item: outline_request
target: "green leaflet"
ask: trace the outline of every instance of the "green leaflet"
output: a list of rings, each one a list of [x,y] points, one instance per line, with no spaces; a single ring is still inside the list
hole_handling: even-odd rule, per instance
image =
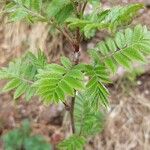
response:
[[[62,58],[61,56],[61,62],[64,67],[68,68],[68,69],[72,67],[72,63],[71,62],[68,58],[63,56]]]
[[[111,68],[110,69],[114,74],[117,69],[117,64],[116,60],[112,57],[109,57],[105,59],[105,64],[107,68]]]
[[[73,13],[74,9],[74,8],[72,4],[68,4],[64,6],[59,12],[60,13],[57,13],[55,17],[58,23],[62,23]]]
[[[7,92],[14,89],[14,88],[18,87],[21,83],[20,79],[15,78],[11,80],[4,86],[3,91],[3,92]]]
[[[83,89],[84,87],[82,82],[81,81],[83,80],[79,80],[71,76],[66,75],[67,77],[66,76],[65,80],[69,85],[73,87],[73,85],[75,89]]]
[[[38,12],[41,10],[42,6],[42,0],[19,0],[19,3],[27,7],[28,8],[32,9]]]
[[[128,67],[129,69],[131,65],[130,64],[130,60],[128,59],[129,58],[124,55],[123,54],[123,53],[120,54],[119,52],[114,54],[114,58],[118,64],[122,65],[123,66],[128,69]]]
[[[31,87],[28,86],[28,87],[25,92],[25,99],[28,101],[34,96],[36,91],[35,88]]]
[[[130,44],[131,46],[132,42],[133,37],[132,39],[133,34],[133,30],[129,28],[128,27],[125,31],[125,36],[126,42],[129,46]]]
[[[60,84],[60,88],[63,90],[64,94],[65,92],[68,93],[68,95],[73,96],[74,96],[74,91],[72,87],[65,81],[62,81],[62,84]]]
[[[142,26],[139,25],[135,26],[133,33],[134,31],[133,36],[132,38],[134,39],[132,39],[134,43],[135,42],[140,41],[143,37],[144,39],[143,34],[144,30]]]
[[[97,44],[97,48],[100,49],[101,53],[104,55],[109,54],[109,50],[106,45],[108,45],[106,43],[102,41],[102,42]]]
[[[25,5],[26,7],[30,7],[31,1],[33,0],[18,0],[19,3]],[[39,0],[37,0],[37,1],[38,1]]]
[[[82,28],[86,26],[86,25],[92,23],[90,21],[86,20],[84,20],[76,18],[69,18],[65,21],[67,22],[69,27],[73,29],[78,28],[76,27]]]
[[[137,51],[134,47],[132,48],[128,49],[130,48],[125,49],[122,53],[126,56],[132,60],[136,60],[144,62],[145,60],[144,55],[139,51]]]
[[[30,0],[30,7],[34,10],[38,12],[40,12],[42,8],[42,0]]]
[[[147,41],[143,41],[143,42],[138,44],[137,46],[140,48],[143,53],[148,54],[150,53],[150,43]]]
[[[93,77],[95,76],[99,78],[99,82],[100,81],[104,83],[109,83],[110,82],[108,74],[105,67],[101,65],[94,66],[90,65],[85,65],[85,71],[86,75]],[[104,79],[106,80],[103,80]]]
[[[14,99],[16,99],[22,95],[26,90],[28,88],[28,84],[27,83],[23,83],[19,85],[16,90],[14,94]]]
[[[126,42],[124,34],[121,32],[117,32],[117,35],[116,33],[115,38],[116,46],[121,49],[125,47],[126,47]],[[116,47],[115,52],[117,49]]]
[[[53,72],[51,73],[58,75],[56,74],[60,75],[64,74],[66,71],[66,70],[63,66],[56,64],[50,64],[49,63],[48,68],[50,71],[51,72]]]
[[[52,2],[48,5],[47,10],[47,16],[50,18],[55,16],[65,5],[69,3],[69,1],[67,0],[52,0]]]
[[[19,21],[23,19],[28,16],[28,13],[21,8],[19,8],[15,10],[16,11],[12,13],[9,18],[11,22],[12,21]]]
[[[112,51],[116,51],[116,45],[114,41],[110,38],[106,39],[106,43],[109,50],[110,48]]]
[[[84,144],[85,146],[85,138],[81,136],[75,135],[72,136],[65,140],[61,142],[58,146],[59,149],[62,150],[83,150]]]
[[[73,7],[72,2],[71,4],[70,0],[52,0],[49,4],[47,8],[47,9],[46,13],[49,19],[54,18],[55,18],[58,23],[64,22],[71,14],[74,10]]]

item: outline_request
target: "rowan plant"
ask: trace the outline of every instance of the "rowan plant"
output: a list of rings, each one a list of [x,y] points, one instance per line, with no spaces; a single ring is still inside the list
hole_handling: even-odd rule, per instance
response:
[[[70,114],[70,124],[72,131],[70,137],[69,137],[57,145],[60,150],[83,150],[86,143],[86,140],[98,133],[103,128],[103,116],[101,112],[102,108],[107,110],[109,106],[109,92],[106,85],[111,82],[110,74],[115,74],[118,66],[122,66],[128,70],[131,70],[133,61],[146,62],[146,57],[150,52],[150,32],[145,25],[130,25],[132,21],[144,7],[143,4],[139,3],[130,4],[123,6],[117,6],[109,9],[105,9],[99,0],[51,0],[47,1],[41,0],[12,0],[6,2],[6,5],[3,10],[3,14],[7,14],[9,22],[14,22],[22,20],[35,24],[38,22],[43,22],[59,31],[66,39],[70,46],[70,53],[74,53],[72,59],[62,56],[60,59],[61,64],[52,63],[48,63],[44,52],[38,50],[38,54],[34,54],[30,52],[25,53],[22,57],[15,60],[9,63],[8,67],[1,68],[0,73],[0,79],[5,79],[9,81],[4,87],[2,91],[6,92],[14,90],[14,100],[18,99],[22,95],[24,95],[26,100],[30,100],[34,95],[39,96],[44,104],[59,103],[63,103],[66,109]],[[95,46],[87,51],[91,61],[87,64],[80,61],[81,45],[83,39],[89,39],[95,36],[96,32],[104,30],[108,32],[108,37],[95,44]],[[89,12],[85,13],[89,6],[92,8]],[[88,82],[84,79],[88,77]]]

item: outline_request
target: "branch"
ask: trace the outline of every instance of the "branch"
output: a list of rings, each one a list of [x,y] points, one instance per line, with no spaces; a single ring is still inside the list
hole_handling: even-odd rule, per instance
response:
[[[72,132],[74,135],[75,131],[75,127],[74,116],[74,110],[75,100],[76,94],[76,90],[75,92],[75,96],[73,98],[72,96],[71,105],[70,115],[71,119],[70,117],[71,121]]]
[[[82,11],[82,16],[84,13],[85,9],[88,2],[86,1],[83,6]]]
[[[68,40],[73,47],[75,43],[75,42],[72,37],[69,36],[69,34],[57,26],[56,25],[56,29],[60,31],[66,38],[67,40],[68,38]],[[53,23],[52,22],[52,24],[53,24]]]

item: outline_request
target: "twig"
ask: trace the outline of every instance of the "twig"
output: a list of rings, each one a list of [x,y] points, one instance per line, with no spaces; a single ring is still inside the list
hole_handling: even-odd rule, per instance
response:
[[[71,107],[67,104],[64,102],[63,103],[64,105],[66,110],[69,111],[71,110]]]
[[[86,1],[83,6],[82,11],[82,16],[84,13],[85,9],[88,2]]]
[[[71,119],[70,117],[71,121],[72,132],[74,135],[75,131],[75,127],[74,116],[74,108],[75,102],[76,90],[75,92],[75,96],[73,98],[72,96],[71,105],[70,115]]]

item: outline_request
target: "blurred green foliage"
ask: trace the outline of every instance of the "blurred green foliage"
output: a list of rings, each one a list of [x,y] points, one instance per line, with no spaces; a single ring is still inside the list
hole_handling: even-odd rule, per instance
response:
[[[49,143],[47,143],[43,137],[39,135],[31,135],[31,128],[29,123],[26,119],[22,124],[20,128],[15,129],[11,131],[10,131],[3,136],[2,139],[4,143],[4,149],[7,150],[51,150],[51,147]]]

